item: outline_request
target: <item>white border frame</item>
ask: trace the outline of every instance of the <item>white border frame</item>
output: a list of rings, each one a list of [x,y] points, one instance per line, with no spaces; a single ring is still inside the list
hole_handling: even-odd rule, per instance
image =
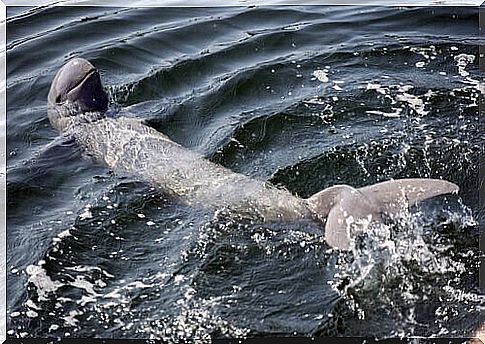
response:
[[[219,7],[240,6],[244,7],[253,6],[303,5],[343,5],[388,6],[392,7],[403,6],[463,6],[480,7],[484,0],[436,0],[432,1],[412,0],[397,2],[390,0],[367,0],[362,3],[357,0],[328,0],[324,1],[314,0],[305,0],[301,2],[294,0],[263,0],[256,3],[246,0],[219,1],[215,0],[163,0],[136,0],[120,5],[119,0],[20,0],[0,0],[0,141],[0,263],[0,344],[6,340],[6,314],[7,308],[6,291],[7,269],[6,224],[6,155],[7,151],[6,138],[6,31],[6,6],[15,6],[49,7],[58,6],[90,6],[113,7]]]

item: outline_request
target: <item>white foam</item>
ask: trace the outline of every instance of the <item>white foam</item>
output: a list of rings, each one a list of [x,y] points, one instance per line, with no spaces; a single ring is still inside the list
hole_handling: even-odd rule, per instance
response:
[[[92,297],[97,297],[102,296],[102,295],[95,292],[94,289],[95,285],[88,281],[87,281],[85,277],[80,275],[77,275],[74,281],[68,283],[69,285],[79,289],[82,289]]]
[[[384,95],[388,93],[389,91],[389,89],[385,87],[380,84],[376,83],[368,83],[366,87],[366,90],[375,90],[376,92]]]
[[[425,105],[422,99],[414,95],[405,92],[397,95],[396,98],[399,101],[409,104],[409,105],[416,113],[421,115],[425,115],[429,113],[429,111],[425,111]]]
[[[79,219],[81,220],[90,219],[88,218],[93,218],[92,212],[90,210],[91,205],[87,205],[84,210],[84,212],[79,215]]]
[[[37,305],[30,299],[25,303],[25,305],[26,307],[37,310],[38,310],[42,309]]]
[[[58,330],[60,326],[56,324],[52,324],[49,328],[48,332],[51,333],[53,331],[54,331]]]
[[[30,318],[34,318],[38,317],[38,313],[32,310],[28,310],[27,312],[26,310],[26,316]]]
[[[424,57],[427,60],[433,59],[433,57],[437,55],[436,48],[434,45],[432,45],[428,47],[411,47],[409,50]]]
[[[76,327],[80,320],[76,319],[76,316],[84,314],[83,313],[83,312],[75,310],[73,310],[69,312],[69,315],[62,317],[65,326]]]
[[[329,80],[327,72],[323,70],[316,70],[313,72],[313,76],[321,82],[324,83],[328,82]]]
[[[470,74],[464,69],[468,66],[466,65],[473,63],[475,59],[475,55],[464,54],[464,53],[458,55],[454,57],[455,62],[457,63],[458,71],[459,74],[464,77],[468,76]]]
[[[343,90],[339,85],[335,84],[333,87],[333,89],[337,90],[338,91],[342,91]]]
[[[407,92],[415,87],[411,85],[396,85],[384,86],[378,83],[368,83],[365,90],[373,90],[380,94],[384,95],[391,100],[391,103],[394,104],[397,102],[405,103],[419,115],[426,115],[429,111],[425,111],[425,104],[423,100],[418,96],[409,93]],[[395,117],[399,115],[402,111],[402,109],[399,110],[394,108],[392,109],[396,111],[393,113],[387,113],[387,117]],[[373,114],[377,114],[381,115],[386,116],[386,113],[381,113],[376,110],[369,110],[368,113]],[[429,98],[431,94],[429,92],[424,95],[424,97]],[[390,90],[396,93],[394,97]]]
[[[54,292],[64,284],[57,281],[53,281],[47,274],[45,270],[41,266],[37,265],[28,265],[25,271],[29,275],[28,282],[32,283],[36,287],[39,301],[47,301],[47,295]]]
[[[375,110],[367,110],[366,112],[367,114],[378,115],[385,117],[394,118],[399,118],[402,111],[402,108],[393,108],[391,109],[395,111],[393,112],[386,112]]]
[[[20,316],[22,314],[19,312],[12,312],[10,315],[11,318],[15,318]]]

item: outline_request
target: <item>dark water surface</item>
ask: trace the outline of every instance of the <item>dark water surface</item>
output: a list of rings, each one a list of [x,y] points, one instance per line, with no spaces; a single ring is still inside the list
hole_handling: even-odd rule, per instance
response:
[[[201,8],[120,8],[82,7],[7,8],[7,107],[8,335],[25,337],[54,336],[136,338],[211,338],[268,335],[395,336],[468,336],[477,326],[481,299],[478,294],[478,166],[479,144],[477,98],[483,90],[478,69],[478,8],[314,7]],[[178,142],[235,171],[281,186],[305,198],[334,183],[361,186],[392,178],[417,177],[443,178],[459,184],[461,194],[432,200],[362,238],[348,254],[329,250],[318,227],[290,223],[266,224],[221,220],[214,215],[182,205],[132,176],[117,175],[85,158],[79,148],[60,137],[47,120],[46,98],[52,78],[61,65],[74,56],[83,56],[99,68],[110,95],[112,115],[129,114],[143,119]]]

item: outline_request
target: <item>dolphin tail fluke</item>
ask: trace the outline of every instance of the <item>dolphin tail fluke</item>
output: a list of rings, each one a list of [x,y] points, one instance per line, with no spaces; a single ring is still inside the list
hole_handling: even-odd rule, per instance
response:
[[[443,180],[433,179],[400,179],[383,182],[357,189],[351,187],[347,185],[337,185],[323,190],[307,199],[310,208],[321,220],[326,217],[325,238],[328,244],[333,247],[344,250],[349,249],[351,238],[366,228],[371,221],[382,221],[382,214],[390,215],[397,214],[422,201],[443,194],[457,193],[459,189],[457,185]]]

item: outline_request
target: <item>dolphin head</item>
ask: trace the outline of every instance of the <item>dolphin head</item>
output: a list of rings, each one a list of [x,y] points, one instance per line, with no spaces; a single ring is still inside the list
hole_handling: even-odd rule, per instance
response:
[[[60,68],[51,85],[48,97],[49,112],[48,113],[51,124],[59,130],[63,130],[69,121],[69,118],[80,114],[91,113],[103,114],[107,110],[108,104],[108,98],[106,93],[103,88],[99,74],[96,68],[88,61],[82,58],[73,58]]]

